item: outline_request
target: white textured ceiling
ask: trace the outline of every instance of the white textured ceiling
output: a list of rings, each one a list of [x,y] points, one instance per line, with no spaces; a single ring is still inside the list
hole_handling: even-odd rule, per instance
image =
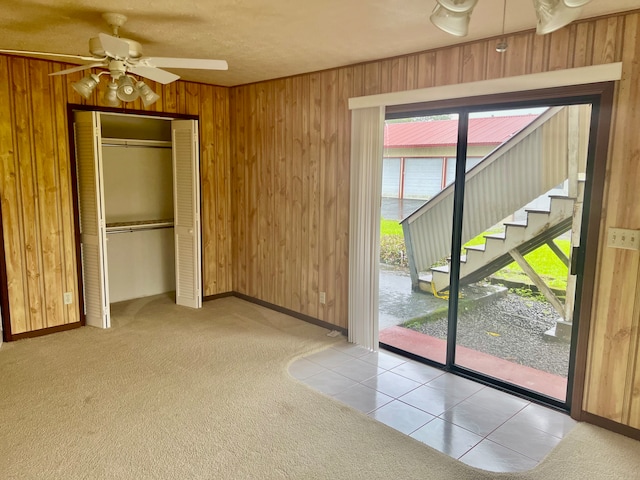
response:
[[[144,56],[184,57],[226,59],[230,70],[223,72],[168,69],[188,80],[227,86],[242,84],[405,54],[501,34],[503,0],[479,0],[472,17],[468,37],[460,38],[443,33],[430,23],[429,16],[437,0],[110,0],[101,2],[93,0],[0,0],[0,48],[87,55],[89,38],[100,32],[111,33],[101,16],[104,11],[123,13],[129,18],[120,35],[142,42]],[[514,32],[536,27],[532,0],[506,0],[505,32]],[[640,8],[640,0],[592,0],[582,10],[582,18]]]

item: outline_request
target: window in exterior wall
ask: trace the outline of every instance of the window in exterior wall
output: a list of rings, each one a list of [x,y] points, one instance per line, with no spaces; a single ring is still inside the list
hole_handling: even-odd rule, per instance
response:
[[[438,193],[442,188],[442,176],[443,158],[406,158],[405,163],[404,186],[404,198],[411,199],[429,199]]]
[[[400,198],[401,166],[401,158],[384,158],[383,161],[382,186],[382,197],[395,198]]]

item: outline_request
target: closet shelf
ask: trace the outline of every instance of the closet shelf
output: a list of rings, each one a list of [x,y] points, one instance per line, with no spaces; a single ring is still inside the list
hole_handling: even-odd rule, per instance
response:
[[[106,233],[122,233],[138,231],[168,228],[173,228],[174,224],[174,219],[162,219],[160,220],[147,220],[123,222],[108,222],[106,225]]]
[[[108,138],[102,137],[102,147],[116,146],[149,147],[172,148],[172,141],[153,140],[135,139],[112,138]]]

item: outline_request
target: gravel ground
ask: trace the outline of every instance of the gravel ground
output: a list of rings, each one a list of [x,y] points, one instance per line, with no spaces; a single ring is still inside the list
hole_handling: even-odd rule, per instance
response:
[[[567,377],[570,347],[568,343],[546,338],[543,333],[553,326],[559,315],[549,303],[509,293],[507,295],[468,311],[459,313],[457,335],[457,344],[501,358],[560,376]],[[447,317],[428,322],[413,329],[438,338],[446,338],[447,328]]]

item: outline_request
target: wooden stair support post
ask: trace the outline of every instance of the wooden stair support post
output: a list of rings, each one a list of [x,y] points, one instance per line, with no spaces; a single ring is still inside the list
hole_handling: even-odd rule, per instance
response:
[[[569,259],[553,240],[553,239],[546,241],[547,246],[548,246],[556,255],[563,263],[568,269],[570,264],[570,263]]]
[[[568,107],[568,132],[567,145],[568,177],[568,195],[576,199],[574,203],[571,233],[571,256],[574,252],[574,247],[579,247],[583,199],[583,190],[580,185],[586,166],[586,156],[588,148],[588,143],[590,124],[590,105],[575,105]],[[563,319],[567,322],[572,323],[575,303],[576,277],[568,270]]]
[[[535,271],[525,259],[521,253],[516,249],[509,250],[509,253],[514,260],[534,283],[539,290],[564,319],[564,306],[549,287],[548,287],[544,281]]]

